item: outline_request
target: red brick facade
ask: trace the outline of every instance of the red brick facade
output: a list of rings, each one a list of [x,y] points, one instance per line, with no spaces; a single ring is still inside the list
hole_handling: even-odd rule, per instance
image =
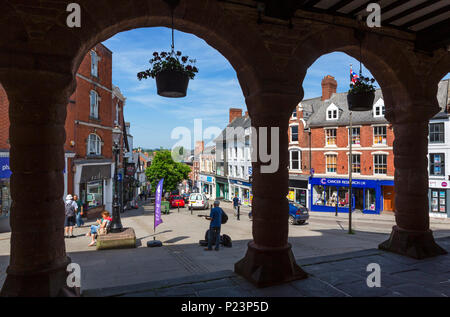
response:
[[[9,113],[8,115],[9,105],[8,98],[5,91],[0,82],[0,149],[4,149],[8,150],[10,146],[9,145]]]

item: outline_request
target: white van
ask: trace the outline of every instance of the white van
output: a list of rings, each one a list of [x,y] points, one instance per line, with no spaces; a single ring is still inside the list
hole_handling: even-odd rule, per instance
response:
[[[208,199],[205,194],[197,193],[192,193],[189,198],[189,208],[196,209],[209,209],[209,203]]]

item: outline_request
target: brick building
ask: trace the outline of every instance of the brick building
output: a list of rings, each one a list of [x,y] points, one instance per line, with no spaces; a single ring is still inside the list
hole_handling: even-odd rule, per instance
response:
[[[348,161],[349,149],[349,113],[347,101],[347,93],[336,93],[337,83],[332,76],[327,75],[322,81],[322,96],[302,101],[293,113],[290,119],[288,136],[290,164],[289,169],[290,181],[290,198],[308,206],[313,211],[335,211],[338,204],[338,211],[344,212],[348,211],[349,198],[348,193],[349,165]],[[352,117],[352,192],[354,196],[353,202],[354,208],[361,210],[366,213],[379,213],[384,210],[394,211],[394,165],[393,147],[394,135],[393,130],[384,116],[384,102],[381,90],[376,90],[372,111],[360,112],[353,112]]]
[[[112,211],[114,160],[112,149],[112,130],[116,125],[124,132],[124,124],[123,109],[126,99],[117,87],[112,84],[112,52],[102,44],[98,44],[86,55],[81,64],[76,75],[77,87],[69,100],[65,125],[66,140],[64,145],[65,155],[64,184],[64,197],[69,193],[78,195],[82,201],[88,217],[95,217],[104,209]],[[8,111],[9,105],[7,97],[1,85],[0,88],[0,162],[4,171],[0,174],[1,199],[0,203],[3,216],[7,214],[11,201],[9,193],[9,126]],[[119,172],[123,173],[122,159],[125,145],[123,136],[120,143]]]
[[[97,44],[84,58],[77,73],[77,88],[75,92],[70,98],[65,127],[67,136],[66,137],[65,150],[75,154],[67,159],[67,193],[78,194],[89,214],[94,216],[104,209],[112,211],[114,162],[112,150],[112,130],[116,126],[125,131],[125,124],[123,114],[123,108],[125,104],[125,98],[117,87],[112,84],[112,52],[102,44]],[[124,140],[122,136],[120,147],[121,151],[119,158],[123,157]],[[122,162],[120,158],[118,169],[123,172]]]

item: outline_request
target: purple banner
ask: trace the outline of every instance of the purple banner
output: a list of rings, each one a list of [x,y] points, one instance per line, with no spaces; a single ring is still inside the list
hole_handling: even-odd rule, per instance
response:
[[[155,228],[160,224],[163,222],[161,218],[161,203],[163,187],[163,180],[165,179],[161,179],[158,184],[156,189],[155,198],[155,205],[154,224],[154,228]]]

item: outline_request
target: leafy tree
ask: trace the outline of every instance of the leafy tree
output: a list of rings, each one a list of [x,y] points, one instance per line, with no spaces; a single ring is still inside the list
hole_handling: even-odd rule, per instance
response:
[[[155,156],[150,167],[147,168],[145,173],[146,173],[147,178],[151,183],[153,192],[156,190],[157,184],[161,178],[164,178],[164,190],[169,192],[176,190],[179,183],[185,179],[187,179],[190,172],[190,167],[185,164],[176,162],[172,158],[171,151],[165,150],[163,151],[158,151]]]

